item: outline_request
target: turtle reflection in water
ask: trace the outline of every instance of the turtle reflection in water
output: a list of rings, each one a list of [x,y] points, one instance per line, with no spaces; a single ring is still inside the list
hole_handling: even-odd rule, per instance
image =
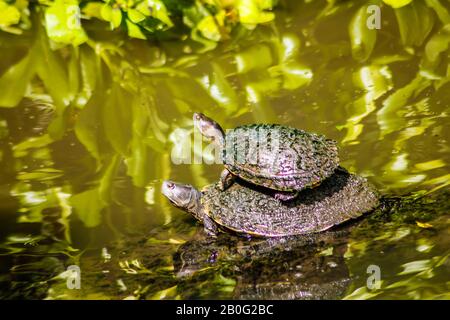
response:
[[[164,181],[162,188],[163,194],[176,206],[190,213],[197,219],[204,224],[206,232],[211,235],[216,235],[219,230],[233,231],[241,234],[268,237],[276,237],[311,233],[323,231],[351,219],[356,218],[378,206],[379,198],[375,189],[365,178],[350,174],[342,168],[338,168],[335,173],[315,188],[301,191],[295,199],[288,202],[279,200],[275,196],[275,191],[247,183],[241,180],[236,182],[223,192],[218,184],[207,186],[201,192],[189,185],[178,184],[170,181]]]
[[[174,256],[174,269],[177,277],[189,283],[200,281],[209,273],[215,273],[219,270],[224,276],[236,279],[236,283],[232,299],[338,299],[342,298],[351,282],[349,271],[344,260],[348,236],[354,224],[339,229],[316,234],[295,236],[279,238],[255,239],[248,241],[239,237],[223,234],[216,239],[208,237],[187,242],[180,247]]]

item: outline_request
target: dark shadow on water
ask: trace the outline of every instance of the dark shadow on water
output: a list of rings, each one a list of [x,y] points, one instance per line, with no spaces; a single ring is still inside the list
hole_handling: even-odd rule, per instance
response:
[[[218,239],[214,240],[208,238],[190,241],[182,245],[174,256],[174,270],[177,277],[184,279],[194,276],[196,272],[219,266],[223,273],[225,268],[236,281],[235,289],[232,295],[233,299],[340,299],[351,281],[344,259],[346,243],[352,227],[343,230],[326,232],[321,234],[305,236],[253,240],[249,241],[223,234]]]

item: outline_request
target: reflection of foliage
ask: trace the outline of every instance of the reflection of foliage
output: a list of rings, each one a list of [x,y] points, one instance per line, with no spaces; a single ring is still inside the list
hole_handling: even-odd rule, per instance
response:
[[[438,192],[425,196],[417,194],[396,198],[388,198],[384,199],[383,209],[377,209],[375,213],[353,233],[353,238],[345,255],[348,260],[349,267],[353,274],[359,276],[348,292],[346,299],[405,299],[449,299],[447,278],[450,253],[448,246],[449,209],[448,191]],[[370,265],[376,265],[380,267],[381,274],[380,288],[368,289],[366,281],[370,274],[365,269]]]
[[[275,0],[239,0],[233,1],[211,0],[207,1],[193,0],[176,1],[170,0],[93,0],[89,1],[73,0],[39,0],[38,5],[45,12],[45,27],[50,38],[58,43],[78,45],[88,40],[83,25],[84,21],[92,18],[101,20],[109,23],[111,29],[122,28],[126,30],[128,35],[133,38],[144,39],[171,29],[181,29],[188,27],[191,31],[192,38],[204,43],[219,41],[228,37],[233,28],[240,22],[246,27],[251,28],[258,24],[274,20],[274,14],[270,11],[275,4]],[[0,21],[0,28],[7,32],[21,33],[23,29],[31,27],[28,20],[30,12],[28,0],[6,1],[1,0],[0,5],[1,14]]]
[[[46,98],[54,108],[54,113],[47,133],[22,144],[20,148],[25,152],[38,146],[45,147],[62,138],[69,132],[73,132],[97,163],[94,171],[98,178],[89,188],[74,195],[71,199],[71,203],[85,225],[91,227],[99,225],[101,211],[111,203],[112,185],[121,163],[126,162],[127,172],[136,187],[144,187],[153,179],[160,177],[167,178],[168,170],[158,170],[158,161],[167,168],[168,158],[155,158],[155,154],[167,152],[170,127],[167,120],[160,118],[164,108],[183,113],[193,110],[198,106],[218,105],[229,115],[242,113],[247,102],[260,102],[265,100],[265,96],[283,90],[294,90],[309,83],[312,76],[312,71],[298,60],[300,46],[298,37],[292,34],[286,34],[279,37],[274,31],[268,30],[265,42],[243,50],[231,59],[236,61],[237,69],[231,77],[224,63],[213,62],[204,74],[191,75],[193,65],[199,63],[199,55],[193,54],[182,56],[173,62],[166,62],[166,53],[160,48],[147,48],[148,58],[144,61],[132,61],[126,57],[133,49],[129,45],[116,45],[111,42],[89,40],[78,47],[72,46],[53,50],[48,38],[52,33],[47,29],[38,27],[26,35],[32,44],[18,62],[7,70],[0,79],[0,84],[4,90],[0,98],[0,105],[9,108],[16,107],[25,95],[33,100],[41,95],[42,85],[48,94]],[[73,29],[73,33],[66,35],[74,45],[85,37],[82,29]],[[231,81],[242,81],[245,87],[244,95],[237,95]],[[264,51],[264,55],[255,60],[253,47]],[[260,77],[260,72],[266,72],[271,81]],[[201,93],[196,96],[185,95],[190,91]],[[253,31],[247,30],[242,36],[246,37]],[[39,14],[35,14],[33,22],[39,20]],[[53,30],[58,35],[66,33]]]

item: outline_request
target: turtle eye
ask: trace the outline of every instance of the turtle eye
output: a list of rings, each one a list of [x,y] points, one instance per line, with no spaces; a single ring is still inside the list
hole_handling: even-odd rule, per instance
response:
[[[174,189],[175,188],[175,184],[173,183],[168,183],[167,186],[169,189]]]

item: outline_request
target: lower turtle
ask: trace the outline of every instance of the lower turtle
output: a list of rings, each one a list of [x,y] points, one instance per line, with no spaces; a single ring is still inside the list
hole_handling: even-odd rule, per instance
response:
[[[379,205],[379,195],[376,189],[363,177],[348,173],[345,169],[339,167],[332,176],[322,182],[318,187],[301,191],[295,199],[288,202],[277,199],[275,191],[248,183],[239,179],[224,191],[218,183],[207,186],[200,191],[192,186],[164,180],[162,187],[162,192],[173,205],[191,214],[202,223],[207,234],[214,236],[220,231],[231,231],[248,236],[277,237],[313,233],[323,231],[351,219],[359,217],[375,208]]]

